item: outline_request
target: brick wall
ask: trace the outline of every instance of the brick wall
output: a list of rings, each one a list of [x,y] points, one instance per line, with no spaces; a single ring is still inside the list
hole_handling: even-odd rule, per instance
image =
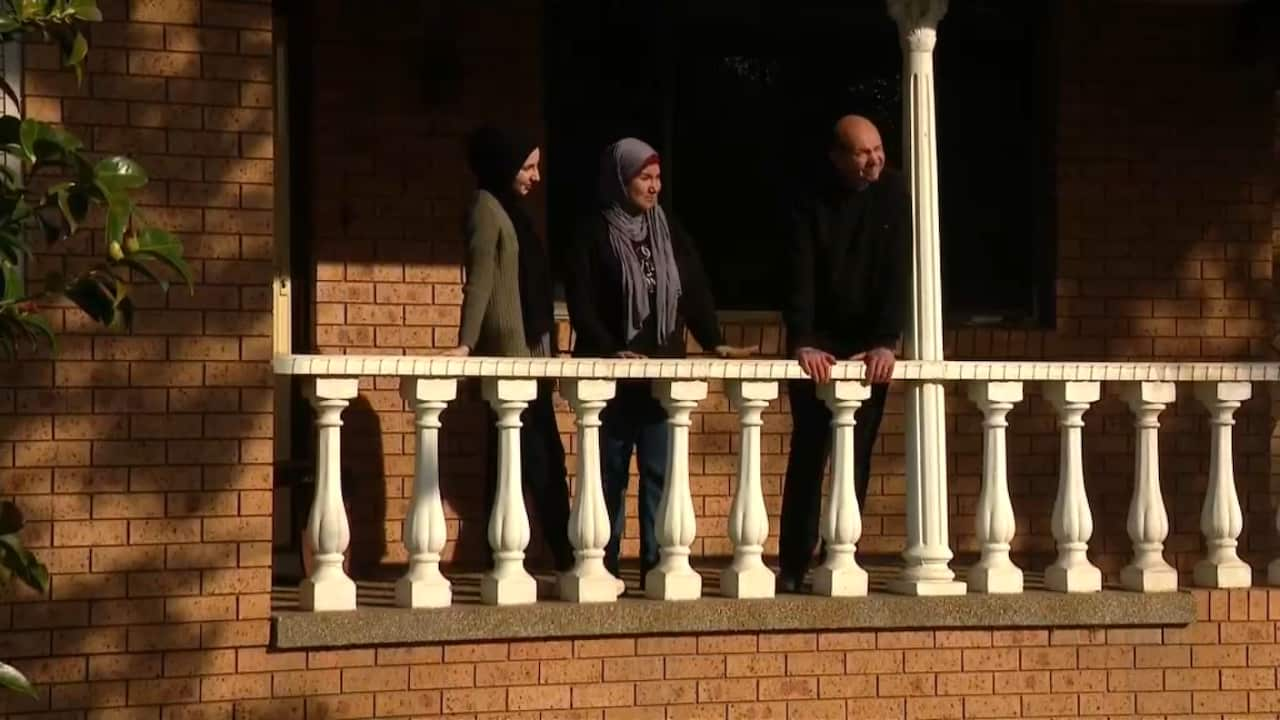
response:
[[[307,652],[265,652],[260,642],[188,652],[149,646],[124,656],[97,649],[77,650],[90,656],[49,657],[18,662],[43,686],[37,701],[0,697],[0,708],[19,718],[143,718],[301,718],[442,717],[457,720],[658,720],[694,718],[719,720],[926,719],[1042,717],[1275,718],[1280,711],[1280,641],[1280,590],[1196,592],[1199,621],[1185,628],[842,632],[663,636],[349,649]]]
[[[25,591],[0,606],[0,658],[22,658],[41,683],[61,683],[33,705],[15,705],[7,693],[4,707],[57,710],[60,717],[81,717],[76,708],[200,700],[201,689],[180,681],[126,682],[197,669],[221,647],[266,644],[269,627],[272,448],[271,304],[272,230],[272,44],[270,4],[263,2],[104,0],[105,22],[91,27],[89,73],[80,88],[49,45],[26,45],[24,82],[29,110],[39,119],[61,122],[77,133],[93,153],[128,153],[143,163],[152,178],[141,199],[152,221],[181,235],[197,282],[194,294],[137,287],[138,325],[129,337],[100,332],[76,312],[52,307],[47,314],[62,334],[59,359],[32,357],[0,369],[0,494],[14,496],[30,522],[23,537],[52,570],[51,596],[38,603]],[[82,266],[101,255],[102,237],[96,231],[41,257],[31,272]]]
[[[1275,202],[1273,72],[1241,55],[1238,19],[1230,9],[1094,3],[1066,3],[1061,24],[1057,180],[1057,318],[1052,330],[957,330],[946,333],[947,356],[959,359],[1262,360],[1270,353],[1271,255]],[[423,32],[415,22],[368,48],[330,22],[317,40],[316,175],[318,274],[315,331],[320,352],[418,354],[454,344],[459,313],[461,237],[457,226],[471,187],[461,151],[464,130],[504,109],[507,121],[540,128],[538,62],[537,3],[521,3],[523,20],[494,31],[479,7],[446,18],[460,32],[457,51],[466,81],[456,102],[430,105],[407,96],[396,50]],[[370,493],[361,521],[374,557],[403,562],[399,538],[412,468],[410,423],[391,382],[368,389],[346,448],[354,455],[378,457],[351,484]],[[1020,525],[1014,548],[1026,558],[1053,551],[1049,519],[1056,484],[1057,450],[1052,413],[1032,385],[1011,417],[1011,484]],[[1131,484],[1132,448],[1129,414],[1117,398],[1108,396],[1086,415],[1088,485],[1099,522],[1093,546],[1107,571],[1119,570],[1130,550],[1124,524]],[[1169,547],[1180,568],[1188,569],[1199,551],[1198,513],[1207,476],[1208,435],[1204,412],[1187,393],[1161,417],[1165,488],[1173,526]],[[737,421],[719,387],[694,415],[692,489],[700,526],[695,554],[728,554],[726,523],[735,462]],[[484,411],[471,401],[445,413],[445,497],[452,535],[446,555],[472,565],[483,557],[485,521],[476,491],[482,466]],[[866,553],[897,554],[904,544],[904,422],[900,395],[894,395],[883,427],[860,547]],[[1255,554],[1272,548],[1268,389],[1260,385],[1237,417],[1237,466],[1248,519],[1244,545]],[[953,546],[975,552],[972,516],[979,490],[981,438],[977,412],[956,387],[948,401]],[[763,487],[776,530],[789,423],[784,396],[765,416]],[[725,321],[729,341],[761,345],[764,355],[781,352],[781,330],[772,319]],[[387,71],[370,74],[345,62],[355,53]],[[633,506],[623,552],[638,550]],[[572,416],[561,408],[565,445],[572,450]]]

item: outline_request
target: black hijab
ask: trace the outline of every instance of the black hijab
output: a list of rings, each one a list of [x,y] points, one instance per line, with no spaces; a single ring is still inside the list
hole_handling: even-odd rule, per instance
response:
[[[469,141],[469,162],[480,189],[488,191],[496,197],[509,217],[516,232],[519,247],[518,268],[519,295],[526,342],[533,348],[552,330],[554,322],[553,294],[551,270],[547,252],[530,217],[524,209],[512,186],[515,176],[534,149],[538,147],[536,143],[515,133],[484,126],[473,133]]]

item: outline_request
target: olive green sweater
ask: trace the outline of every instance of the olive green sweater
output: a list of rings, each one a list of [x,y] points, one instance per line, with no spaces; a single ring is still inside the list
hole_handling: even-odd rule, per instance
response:
[[[513,224],[497,198],[487,191],[481,190],[476,193],[466,221],[466,274],[459,343],[470,348],[473,355],[523,357],[531,355],[525,339],[519,292],[519,244]]]

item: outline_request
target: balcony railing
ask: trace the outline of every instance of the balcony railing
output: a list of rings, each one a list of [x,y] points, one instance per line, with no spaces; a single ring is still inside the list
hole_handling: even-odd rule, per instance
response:
[[[318,419],[316,494],[305,533],[314,550],[314,570],[299,588],[302,608],[315,611],[356,609],[356,585],[342,569],[350,535],[340,480],[342,411],[357,394],[361,377],[399,377],[400,391],[415,416],[416,457],[413,493],[402,532],[410,566],[396,586],[396,604],[419,609],[451,605],[451,585],[439,566],[447,535],[439,482],[439,435],[442,411],[457,398],[459,379],[480,378],[484,397],[497,415],[499,479],[487,533],[495,565],[481,580],[481,600],[497,606],[536,602],[536,582],[523,566],[530,528],[521,487],[519,415],[536,395],[537,378],[557,378],[578,419],[577,491],[573,499],[568,529],[577,562],[559,581],[559,597],[570,602],[612,602],[617,597],[615,581],[602,564],[610,527],[600,480],[599,419],[619,380],[647,378],[668,413],[669,453],[657,529],[662,558],[647,580],[647,596],[662,601],[700,598],[703,580],[688,562],[697,524],[689,486],[689,427],[711,379],[722,381],[741,422],[738,467],[728,526],[734,557],[720,573],[721,594],[736,598],[771,598],[775,579],[762,557],[769,527],[761,481],[761,413],[779,396],[779,382],[804,377],[792,361],[522,359],[379,356],[280,356],[275,359],[276,374],[302,376]],[[1028,383],[1038,383],[1056,412],[1060,436],[1059,480],[1051,521],[1058,556],[1044,571],[1047,589],[1069,594],[1101,591],[1103,574],[1087,557],[1094,521],[1084,488],[1083,417],[1105,384],[1115,384],[1134,416],[1135,477],[1127,524],[1134,555],[1119,577],[1124,588],[1147,593],[1177,590],[1178,574],[1162,555],[1170,525],[1161,491],[1158,445],[1161,412],[1174,401],[1178,384],[1189,385],[1209,416],[1210,472],[1200,520],[1206,551],[1193,570],[1195,585],[1213,588],[1249,588],[1253,572],[1235,550],[1243,523],[1232,459],[1233,413],[1251,396],[1253,384],[1280,381],[1280,364],[977,362],[899,362],[894,375],[898,383],[959,384],[980,411],[984,430],[982,483],[974,523],[981,556],[966,577],[969,593],[1022,593],[1023,573],[1009,558],[1016,525],[1006,476],[1006,419]],[[854,413],[869,393],[858,364],[839,364],[819,392],[832,411],[832,479],[820,524],[827,557],[814,573],[813,592],[837,598],[866,595],[867,575],[856,559],[861,523],[853,476]],[[1279,558],[1269,565],[1268,583],[1280,586]]]

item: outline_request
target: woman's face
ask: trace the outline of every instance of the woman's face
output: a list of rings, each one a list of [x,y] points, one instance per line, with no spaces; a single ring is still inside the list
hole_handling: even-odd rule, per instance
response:
[[[656,207],[661,186],[661,172],[659,163],[651,163],[643,168],[640,173],[629,182],[627,186],[628,199],[635,210],[645,212]]]
[[[535,148],[525,160],[513,179],[513,189],[516,195],[522,197],[528,194],[540,181],[539,165],[540,161],[540,148]]]

